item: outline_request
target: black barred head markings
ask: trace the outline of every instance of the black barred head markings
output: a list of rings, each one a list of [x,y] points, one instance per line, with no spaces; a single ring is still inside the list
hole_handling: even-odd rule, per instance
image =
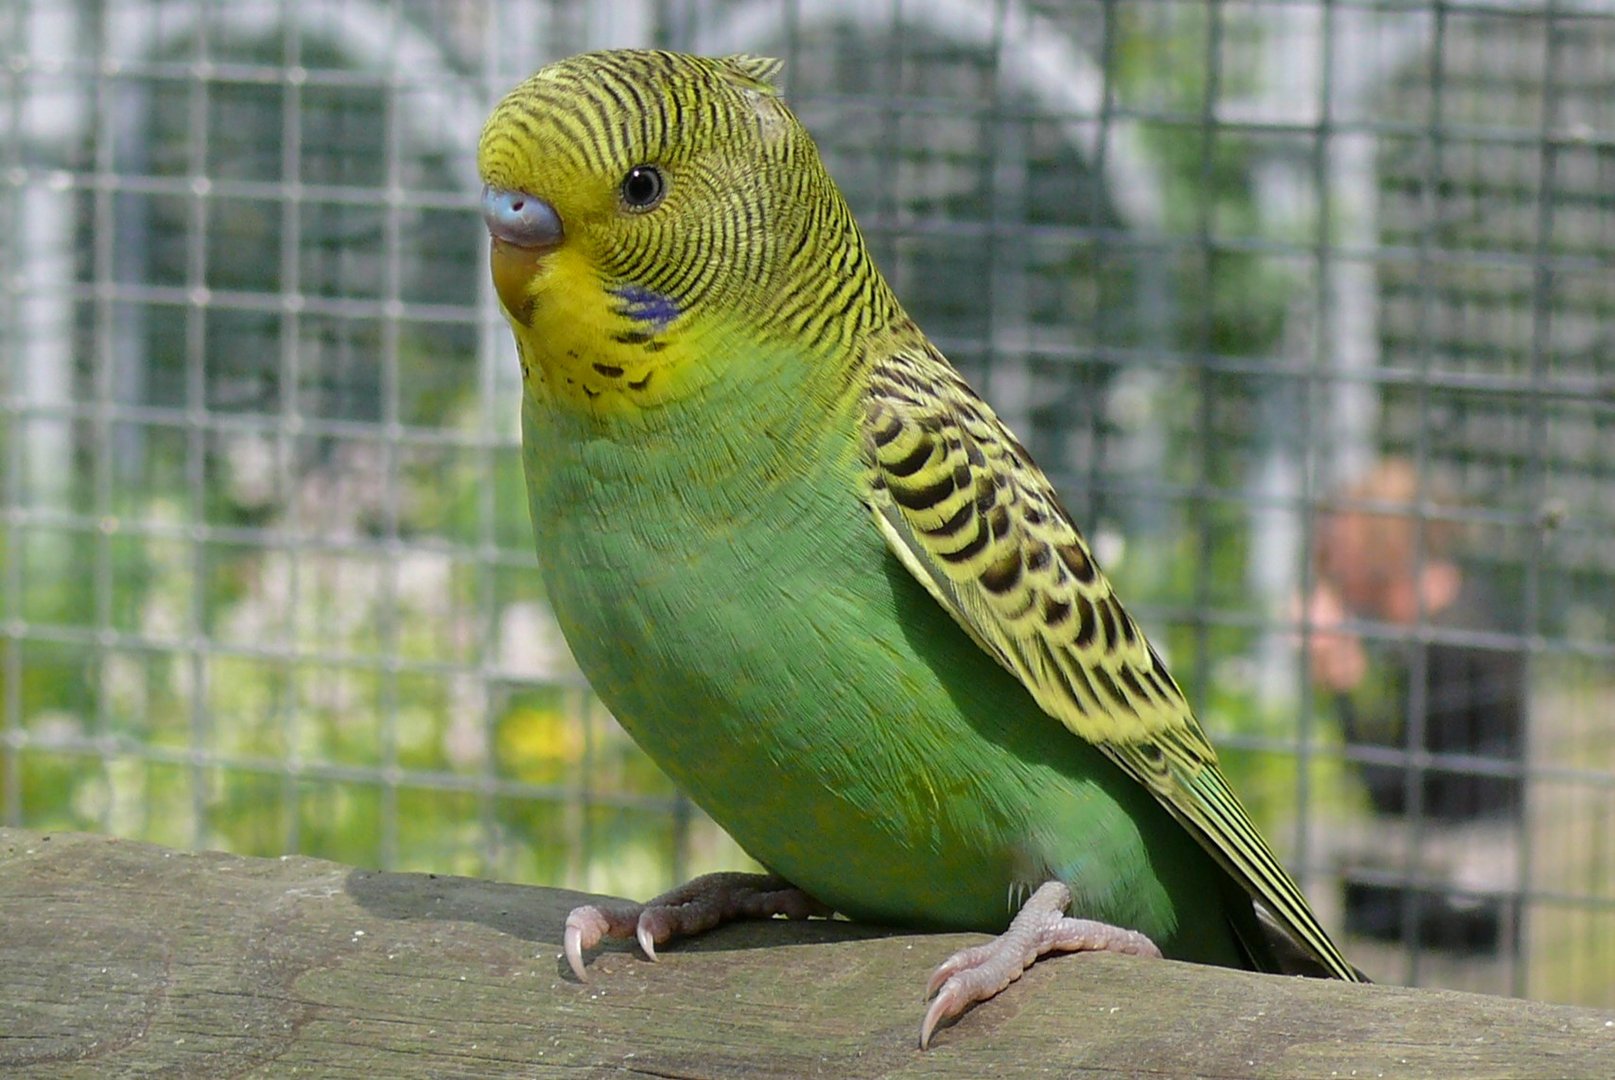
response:
[[[565,241],[536,267],[525,293],[504,299],[514,319],[536,331],[546,303],[576,319],[599,319],[589,330],[609,342],[609,355],[590,357],[585,379],[598,390],[598,365],[621,370],[624,387],[653,367],[672,365],[677,337],[707,319],[786,339],[798,348],[843,349],[892,318],[897,306],[868,256],[861,234],[805,131],[772,86],[779,62],[752,56],[708,58],[653,51],[615,51],[580,55],[548,66],[512,91],[497,105],[482,134],[478,163],[487,185],[532,195],[554,207]]]

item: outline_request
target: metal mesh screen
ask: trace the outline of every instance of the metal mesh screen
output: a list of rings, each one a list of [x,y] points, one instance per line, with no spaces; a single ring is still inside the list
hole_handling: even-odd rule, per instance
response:
[[[300,851],[356,862],[649,894],[694,871],[743,864],[743,853],[677,795],[589,695],[543,605],[516,451],[517,369],[486,280],[473,147],[491,102],[544,61],[586,48],[626,44],[781,55],[786,85],[910,311],[1024,437],[1195,702],[1238,788],[1353,956],[1374,977],[1608,1005],[1615,1000],[1615,309],[1615,4],[1144,0],[679,0],[423,2],[10,1],[0,5],[0,440],[0,821],[266,854]]]

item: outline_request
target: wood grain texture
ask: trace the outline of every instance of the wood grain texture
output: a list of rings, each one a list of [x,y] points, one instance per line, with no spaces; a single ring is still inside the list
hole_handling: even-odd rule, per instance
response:
[[[667,950],[655,965],[620,946],[595,955],[590,985],[576,983],[558,958],[562,920],[583,894],[432,875],[378,873],[301,857],[270,860],[178,851],[99,837],[0,829],[0,1072],[9,1077],[168,1076],[497,1077],[636,1075],[653,1077],[1308,1076],[1566,1077],[1615,1075],[1615,1015],[1502,998],[1291,979],[1124,957],[1079,956],[1041,963],[1000,999],[970,1012],[924,1054],[914,1049],[923,980],[934,964],[973,935],[892,935],[844,923],[755,923],[729,927]]]

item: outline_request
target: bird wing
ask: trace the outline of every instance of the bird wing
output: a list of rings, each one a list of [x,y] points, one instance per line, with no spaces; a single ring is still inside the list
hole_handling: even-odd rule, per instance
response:
[[[1359,975],[1337,950],[1221,775],[1214,750],[1159,656],[1122,606],[1046,477],[1014,436],[934,348],[922,341],[879,353],[870,363],[862,429],[868,472],[868,499],[876,524],[899,560],[981,647],[1019,679],[1046,713],[1097,747],[1138,782],[1144,784],[1297,943],[1335,977],[1355,981]]]

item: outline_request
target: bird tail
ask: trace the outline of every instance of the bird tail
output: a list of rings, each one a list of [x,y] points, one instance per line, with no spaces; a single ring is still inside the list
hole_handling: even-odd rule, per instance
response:
[[[1338,974],[1321,962],[1314,952],[1306,947],[1292,934],[1258,901],[1252,901],[1253,921],[1235,920],[1233,929],[1240,945],[1254,969],[1272,973],[1319,978],[1337,978]],[[1372,982],[1357,966],[1348,964],[1359,980],[1365,983]]]

